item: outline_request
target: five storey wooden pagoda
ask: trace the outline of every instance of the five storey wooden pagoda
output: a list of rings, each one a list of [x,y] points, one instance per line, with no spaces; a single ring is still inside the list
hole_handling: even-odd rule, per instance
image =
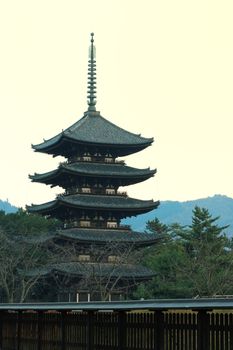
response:
[[[127,226],[121,225],[121,219],[148,212],[157,207],[159,203],[152,200],[141,200],[128,197],[126,192],[120,192],[118,188],[147,180],[155,174],[157,170],[139,169],[127,166],[122,160],[116,158],[139,152],[152,144],[154,138],[145,138],[127,131],[115,125],[102,117],[96,109],[96,66],[94,41],[92,32],[89,53],[88,76],[88,110],[81,119],[56,136],[37,145],[32,146],[35,151],[50,154],[54,156],[63,156],[67,159],[54,170],[43,174],[35,174],[30,177],[32,181],[46,184],[52,187],[59,186],[64,189],[64,193],[57,196],[56,200],[46,203],[27,207],[29,212],[60,219],[63,223],[63,229],[56,233],[53,238],[57,243],[64,245],[70,242],[76,246],[76,256],[69,261],[65,261],[52,265],[46,266],[41,274],[46,278],[55,273],[57,278],[64,283],[56,293],[61,301],[74,300],[89,300],[98,299],[98,288],[94,287],[97,275],[109,296],[110,300],[120,294],[127,294],[136,283],[150,279],[153,275],[151,271],[142,266],[124,262],[120,265],[119,247],[130,247],[136,249],[156,243],[158,239],[156,235],[134,232]],[[89,273],[89,283],[85,285],[79,282],[84,280]],[[94,251],[102,251],[102,259]],[[116,247],[110,253],[109,245]]]

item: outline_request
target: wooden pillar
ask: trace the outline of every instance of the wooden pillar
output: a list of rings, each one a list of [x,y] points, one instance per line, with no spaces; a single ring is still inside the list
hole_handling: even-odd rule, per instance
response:
[[[89,350],[93,350],[94,348],[94,315],[95,315],[94,311],[88,311],[87,314],[87,321],[86,338],[86,349]]]
[[[37,314],[37,350],[42,350],[42,319],[43,313],[40,311],[38,311]]]
[[[22,342],[21,336],[22,320],[22,311],[18,311],[17,324],[17,345],[16,349],[19,350],[20,350],[21,346],[21,340]]]
[[[210,325],[210,318],[208,312],[207,314],[207,310],[198,310],[197,321],[197,346],[198,350],[210,350],[209,347],[209,337],[210,331],[209,333]]]
[[[1,311],[0,314],[0,350],[4,349],[3,348],[3,311]]]
[[[126,311],[119,311],[118,316],[118,350],[122,350],[126,349],[127,331],[127,316]]]
[[[61,338],[62,336],[61,345],[61,350],[65,350],[66,348],[66,317],[67,313],[66,311],[62,311],[61,314]]]
[[[155,313],[155,331],[154,335],[155,337],[154,341],[155,345],[155,350],[164,350],[164,314],[162,310],[156,310]]]

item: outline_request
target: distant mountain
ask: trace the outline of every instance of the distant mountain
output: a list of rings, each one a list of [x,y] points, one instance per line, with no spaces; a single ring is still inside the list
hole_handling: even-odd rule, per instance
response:
[[[221,226],[231,225],[225,231],[229,236],[233,236],[233,199],[223,195],[213,195],[215,196],[206,198],[189,201],[182,202],[174,201],[162,201],[157,209],[149,213],[141,215],[137,217],[129,219],[125,219],[122,223],[131,225],[134,230],[141,231],[145,230],[146,223],[148,220],[152,220],[156,217],[162,222],[166,224],[176,223],[180,223],[182,225],[187,225],[191,224],[192,212],[195,206],[203,207],[208,209],[211,215],[214,217],[220,216],[220,217],[217,223]]]
[[[4,201],[0,200],[0,210],[6,211],[4,212],[7,213],[13,213],[17,211],[18,209],[18,208],[12,205],[7,201]]]

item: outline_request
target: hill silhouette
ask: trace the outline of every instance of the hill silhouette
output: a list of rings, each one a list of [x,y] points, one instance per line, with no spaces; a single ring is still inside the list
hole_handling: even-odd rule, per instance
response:
[[[6,200],[7,201],[0,200],[0,210],[4,211],[6,213],[13,213],[17,212],[18,208],[13,205]]]
[[[228,236],[233,236],[233,198],[228,197],[224,195],[214,195],[213,197],[209,197],[195,200],[181,202],[177,201],[162,201],[159,207],[151,212],[139,216],[134,218],[124,220],[124,224],[130,224],[134,230],[140,231],[144,231],[148,220],[152,220],[156,217],[162,222],[166,224],[176,223],[180,223],[182,225],[190,225],[192,217],[192,211],[196,205],[197,206],[207,208],[212,216],[215,217],[220,216],[219,220],[217,221],[218,225],[223,226],[230,225],[225,231]]]

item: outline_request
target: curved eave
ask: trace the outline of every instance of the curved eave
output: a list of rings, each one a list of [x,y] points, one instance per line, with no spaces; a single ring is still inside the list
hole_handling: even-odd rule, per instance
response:
[[[160,201],[154,202],[153,200],[149,201],[145,201],[126,197],[87,195],[74,195],[72,196],[61,196],[56,200],[39,205],[28,206],[27,210],[32,213],[39,213],[43,215],[49,215],[53,212],[63,212],[67,208],[72,208],[78,210],[83,209],[92,211],[93,210],[100,210],[106,211],[108,210],[116,212],[124,212],[129,214],[136,213],[145,213],[154,209],[158,207]]]
[[[125,143],[125,144],[116,143],[110,144],[112,143],[106,143],[94,142],[78,140],[64,134],[58,134],[54,139],[56,140],[52,143],[46,141],[40,144],[36,145],[32,145],[32,148],[37,152],[45,153],[57,156],[59,155],[67,157],[69,156],[71,147],[72,147],[74,152],[82,147],[91,147],[95,148],[97,147],[101,149],[106,148],[119,156],[126,156],[141,151],[146,148],[152,144],[154,140],[153,138],[147,139],[142,143],[129,144]]]
[[[32,243],[47,244],[52,241],[62,243],[60,242],[69,241],[74,243],[77,245],[95,245],[106,246],[106,244],[112,243],[122,245],[130,245],[130,247],[142,247],[153,245],[159,243],[163,239],[162,235],[151,234],[147,233],[137,232],[129,230],[111,229],[80,228],[73,228],[69,229],[63,229],[55,233],[33,238],[26,241]]]
[[[71,126],[54,137],[41,143],[36,145],[32,145],[33,149],[38,152],[50,153],[54,155],[62,155],[66,156],[70,150],[70,146],[76,147],[77,149],[82,146],[88,146],[86,145],[102,148],[108,147],[108,149],[115,150],[115,154],[125,155],[137,152],[149,146],[153,142],[153,138],[145,138],[140,135],[135,134],[117,126],[101,116],[99,112],[86,112],[83,117]]]
[[[109,243],[107,242],[112,242],[122,244],[129,244],[135,246],[135,247],[140,246],[149,246],[158,243],[162,238],[162,236],[157,235],[131,231],[107,229],[87,229],[89,228],[79,229],[76,228],[72,229],[67,229],[59,231],[54,238],[56,241],[56,238],[63,240],[69,240],[73,241],[77,243],[85,244],[105,245]]]
[[[28,273],[30,275],[36,274],[41,276],[48,276],[52,274],[68,275],[70,277],[81,277],[92,274],[93,276],[93,270],[96,277],[105,277],[105,275],[108,279],[110,274],[112,278],[118,278],[122,280],[126,279],[136,279],[140,280],[153,278],[156,274],[151,270],[142,266],[138,265],[122,265],[116,266],[115,264],[105,263],[82,263],[75,262],[71,263],[63,263],[52,265],[40,270],[35,270]]]
[[[63,176],[70,175],[76,177],[82,176],[94,178],[107,178],[111,177],[112,179],[133,180],[129,182],[133,183],[144,181],[153,176],[158,171],[155,169],[135,169],[135,171],[130,171],[128,174],[124,172],[124,166],[116,165],[116,169],[122,169],[123,171],[109,171],[109,165],[105,165],[102,171],[98,171],[98,167],[94,172],[91,168],[91,166],[89,171],[84,169],[75,169],[71,166],[67,165],[63,165],[58,168],[52,171],[40,174],[29,175],[29,178],[34,182],[49,184],[53,185],[54,184],[58,185]]]

